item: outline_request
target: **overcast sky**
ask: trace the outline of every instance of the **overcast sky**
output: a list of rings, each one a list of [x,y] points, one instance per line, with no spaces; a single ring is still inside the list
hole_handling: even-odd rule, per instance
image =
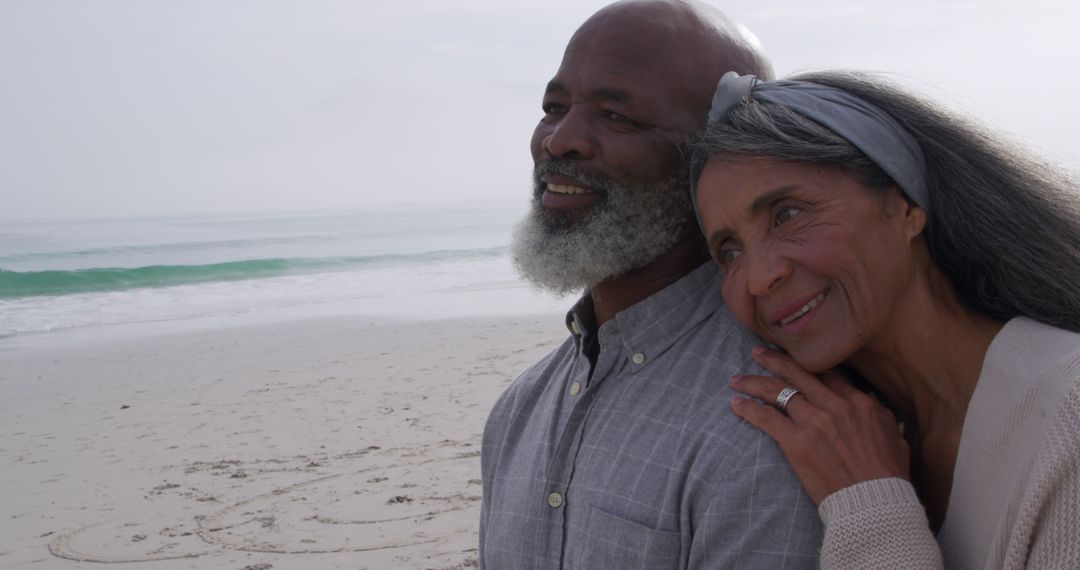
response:
[[[558,66],[564,44],[577,26],[605,2],[581,0],[353,0],[349,1],[215,0],[0,0],[0,220],[25,220],[297,210],[356,209],[403,203],[525,202],[531,164],[527,141],[540,113],[541,90]],[[756,32],[781,76],[799,70],[844,67],[887,72],[1009,134],[1071,170],[1080,170],[1080,32],[1080,9],[1070,2],[970,0],[840,1],[736,0],[715,3]]]

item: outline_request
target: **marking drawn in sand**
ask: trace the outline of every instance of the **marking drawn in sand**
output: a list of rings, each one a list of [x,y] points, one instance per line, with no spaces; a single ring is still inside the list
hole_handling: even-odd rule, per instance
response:
[[[48,546],[54,556],[76,561],[109,564],[143,562],[200,557],[225,550],[277,554],[312,554],[373,551],[428,546],[437,554],[461,554],[460,545],[440,552],[439,545],[455,535],[475,533],[475,511],[471,509],[480,499],[479,495],[461,492],[474,483],[478,452],[461,452],[462,443],[446,442],[437,445],[384,450],[372,455],[352,452],[329,459],[329,463],[361,459],[366,466],[349,472],[322,476],[249,497],[207,515],[204,509],[214,506],[198,492],[193,493],[171,483],[154,489],[170,490],[195,502],[182,509],[148,511],[111,519],[59,535]],[[250,473],[257,471],[233,460],[230,467]],[[225,471],[214,471],[220,480],[237,481]],[[308,457],[292,461],[308,463]]]

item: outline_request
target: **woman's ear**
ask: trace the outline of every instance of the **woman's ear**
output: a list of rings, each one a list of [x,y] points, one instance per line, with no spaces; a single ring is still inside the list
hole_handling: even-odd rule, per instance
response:
[[[904,220],[907,238],[911,239],[922,233],[925,228],[927,221],[927,214],[925,210],[912,202],[907,202],[906,210],[904,213]]]
[[[893,185],[889,192],[884,196],[884,215],[891,219],[892,223],[898,223],[906,238],[913,239],[924,231],[927,221],[927,214],[925,210],[910,200],[898,186]]]

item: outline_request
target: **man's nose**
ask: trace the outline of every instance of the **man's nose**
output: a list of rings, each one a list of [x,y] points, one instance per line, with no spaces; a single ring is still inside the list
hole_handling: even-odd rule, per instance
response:
[[[554,126],[550,133],[543,139],[542,144],[545,151],[553,157],[588,159],[595,155],[597,147],[597,142],[594,136],[589,119],[580,108],[571,108]]]
[[[747,279],[748,291],[751,295],[758,296],[766,294],[791,275],[791,264],[781,256],[767,251],[761,251],[754,254],[752,259],[748,259],[748,275]]]

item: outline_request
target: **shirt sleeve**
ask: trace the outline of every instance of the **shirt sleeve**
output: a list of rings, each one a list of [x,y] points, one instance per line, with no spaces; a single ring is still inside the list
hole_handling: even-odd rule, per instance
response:
[[[825,537],[821,552],[821,569],[829,570],[864,569],[868,568],[904,570],[914,568],[933,570],[944,568],[941,551],[932,533],[924,509],[909,481],[899,478],[884,478],[856,484],[829,495],[820,505],[819,513],[825,525]]]
[[[822,539],[822,526],[816,510],[775,443],[762,433],[750,440],[728,470],[709,474],[714,479],[713,495],[704,513],[696,519],[688,565],[691,570],[715,570],[733,568],[756,568],[813,569],[818,567],[818,555]]]
[[[486,478],[482,484],[482,496],[478,530],[478,550],[477,561],[478,567],[482,570],[486,567],[484,558],[485,548],[485,541],[487,526],[487,520],[490,507],[489,503],[486,499],[489,493],[489,485]]]
[[[478,532],[478,569],[483,570],[487,567],[485,558],[488,526],[497,455],[500,451],[499,440],[506,429],[503,419],[505,417],[503,410],[507,405],[506,401],[509,397],[510,390],[506,390],[497,400],[485,423],[483,432],[480,458],[482,491]]]

